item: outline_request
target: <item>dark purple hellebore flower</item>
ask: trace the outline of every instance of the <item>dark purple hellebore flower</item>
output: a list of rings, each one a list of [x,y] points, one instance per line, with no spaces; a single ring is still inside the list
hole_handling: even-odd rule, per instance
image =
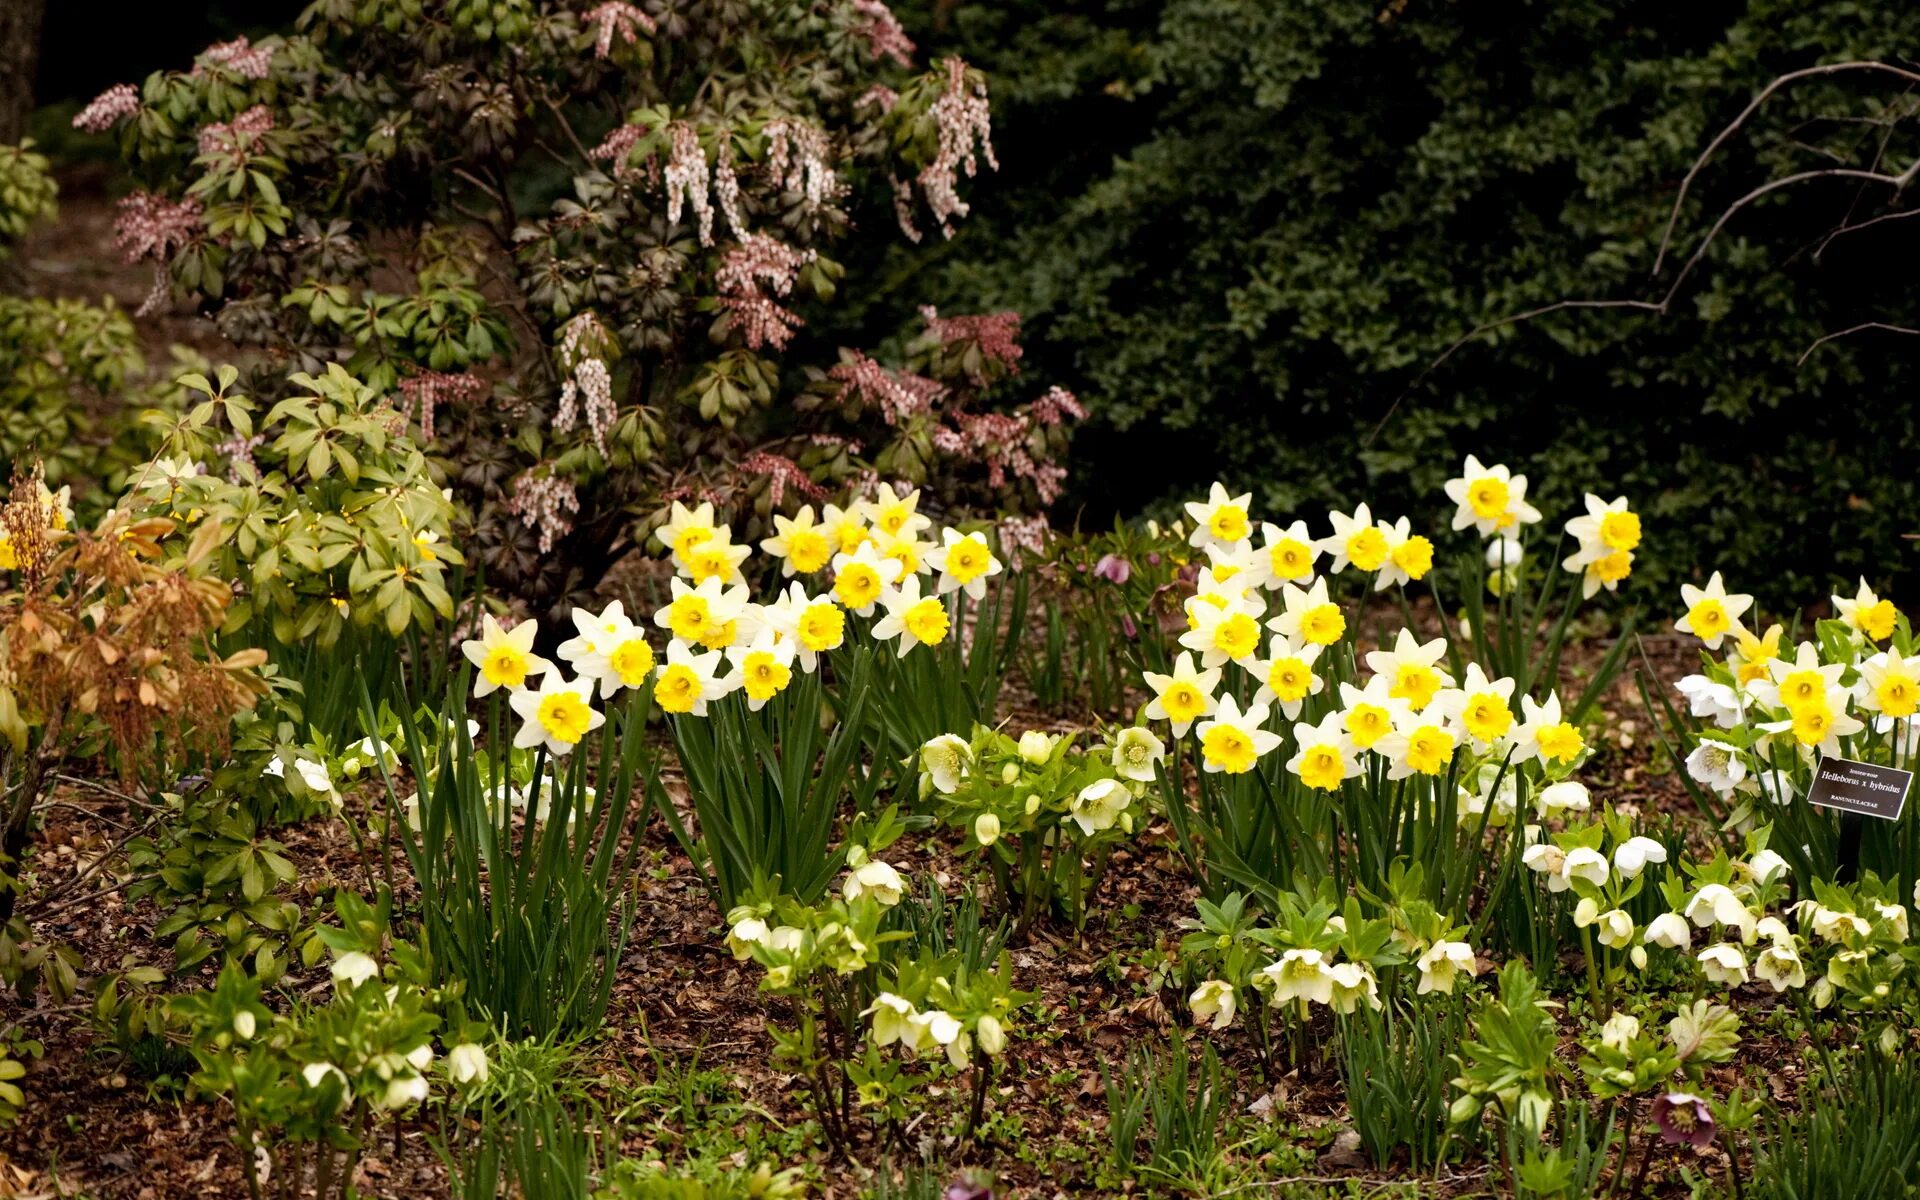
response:
[[[1107,554],[1098,561],[1093,569],[1093,575],[1107,580],[1116,585],[1124,585],[1130,577],[1131,571],[1130,563],[1126,559],[1114,554]]]
[[[1701,1098],[1688,1093],[1670,1092],[1657,1097],[1652,1108],[1652,1117],[1664,1142],[1670,1145],[1686,1143],[1697,1149],[1707,1146],[1715,1136],[1715,1124],[1707,1103]]]

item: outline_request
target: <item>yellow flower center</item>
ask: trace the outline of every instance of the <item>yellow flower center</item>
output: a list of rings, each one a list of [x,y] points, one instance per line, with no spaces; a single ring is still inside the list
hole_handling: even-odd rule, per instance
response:
[[[1420,535],[1414,535],[1393,549],[1391,556],[1395,565],[1413,580],[1422,579],[1431,570],[1433,563],[1433,546],[1430,540]]]
[[[797,572],[808,574],[816,572],[828,565],[832,552],[831,544],[823,534],[813,529],[794,530],[788,537],[788,561]]]
[[[1920,686],[1910,677],[1890,674],[1884,677],[1875,691],[1876,703],[1885,715],[1897,718],[1911,716],[1920,700]]]
[[[1577,729],[1568,722],[1560,722],[1541,731],[1537,740],[1543,757],[1549,760],[1563,762],[1573,760],[1584,748],[1584,739]]]
[[[1323,745],[1306,749],[1301,756],[1299,771],[1300,778],[1307,786],[1320,790],[1335,790],[1346,776],[1346,760],[1335,747]]]
[[[876,518],[875,525],[889,535],[897,536],[913,514],[911,509],[904,505],[896,503],[880,511]]]
[[[650,647],[644,639],[636,637],[622,642],[609,657],[610,664],[624,685],[630,687],[639,687],[653,668],[655,659]]]
[[[1162,705],[1173,722],[1189,722],[1201,716],[1205,712],[1207,697],[1195,684],[1185,681],[1171,683],[1161,697]]]
[[[678,598],[669,605],[669,628],[675,637],[688,642],[698,642],[709,630],[711,623],[711,612],[707,601],[704,597],[688,594]]]
[[[1391,731],[1391,716],[1384,707],[1368,703],[1359,703],[1344,713],[1343,725],[1356,744],[1363,749],[1370,748],[1381,738]]]
[[[946,562],[947,573],[964,585],[987,571],[991,560],[990,553],[985,543],[976,536],[970,536],[955,543],[949,551]]]
[[[1294,538],[1284,538],[1272,545],[1269,551],[1271,571],[1275,577],[1285,580],[1292,580],[1307,577],[1311,572],[1312,551],[1307,545]]]
[[[586,734],[592,713],[589,707],[575,691],[562,691],[543,697],[536,710],[536,718],[550,740],[571,744],[579,742]]]
[[[1631,552],[1624,550],[1615,550],[1591,563],[1591,569],[1601,582],[1607,584],[1616,584],[1625,579],[1631,574],[1633,558]]]
[[[1346,629],[1345,620],[1338,606],[1330,602],[1309,608],[1301,615],[1300,628],[1302,637],[1313,644],[1328,645],[1340,640]]]
[[[1492,742],[1504,736],[1512,726],[1513,716],[1511,710],[1497,693],[1479,693],[1470,696],[1462,712],[1462,721],[1469,734],[1481,742]]]
[[[1825,683],[1819,672],[1812,670],[1802,670],[1789,673],[1781,683],[1779,693],[1782,704],[1791,711],[1814,703],[1825,704]]]
[[[715,533],[713,528],[706,526],[687,526],[679,531],[674,537],[672,547],[674,554],[684,560],[691,556],[698,546],[714,537]]]
[[[851,609],[861,609],[871,606],[878,598],[882,585],[878,571],[864,563],[849,563],[836,574],[834,585],[835,594],[842,604]]]
[[[1442,687],[1441,678],[1433,668],[1419,663],[1403,663],[1398,666],[1389,696],[1407,700],[1411,708],[1417,712],[1423,710]]]
[[[1862,631],[1873,641],[1882,641],[1891,636],[1896,624],[1898,610],[1890,600],[1882,599],[1871,606],[1857,611],[1856,618]]]
[[[1706,597],[1695,604],[1688,612],[1688,619],[1692,632],[1703,639],[1711,639],[1725,633],[1731,623],[1723,604],[1718,598]]]
[[[1469,504],[1476,517],[1482,520],[1495,520],[1507,514],[1512,493],[1506,482],[1494,477],[1484,477],[1471,482],[1467,492]]]
[[[949,628],[949,620],[943,603],[936,597],[927,597],[910,606],[903,615],[902,622],[905,629],[919,642],[930,645],[937,645],[946,638]]]
[[[1406,757],[1406,764],[1418,773],[1429,775],[1440,774],[1451,759],[1455,748],[1454,739],[1438,726],[1426,725],[1417,729],[1410,735]]]
[[[1375,571],[1386,561],[1389,553],[1389,544],[1385,535],[1377,526],[1371,526],[1355,532],[1348,537],[1345,546],[1348,559],[1356,567],[1363,571]]]
[[[697,585],[709,579],[727,579],[734,570],[730,556],[717,545],[709,543],[699,547],[686,557],[687,572]]]
[[[1275,659],[1269,669],[1267,682],[1269,687],[1279,699],[1289,702],[1299,701],[1310,693],[1314,677],[1308,664],[1296,657]]]
[[[1231,659],[1241,659],[1255,652],[1258,648],[1260,630],[1257,622],[1245,613],[1235,613],[1219,621],[1213,628],[1213,647]]]
[[[1233,504],[1222,504],[1215,509],[1208,520],[1208,532],[1218,541],[1233,543],[1246,539],[1250,534],[1251,528],[1247,512],[1243,507]]]
[[[1630,551],[1636,548],[1641,539],[1641,523],[1638,515],[1630,511],[1610,511],[1601,518],[1598,531],[1601,542],[1611,549],[1618,551]]]
[[[730,620],[722,624],[708,623],[706,630],[698,640],[703,647],[712,650],[724,649],[734,644],[738,638],[738,620]]]
[[[1804,746],[1816,746],[1825,740],[1834,718],[1823,698],[1820,703],[1806,706],[1795,712],[1793,716],[1792,732],[1799,743]]]
[[[482,673],[488,682],[498,687],[517,689],[523,685],[531,665],[528,655],[509,645],[499,644],[490,649],[484,658],[481,667]]]
[[[700,698],[702,688],[698,675],[691,667],[683,663],[675,663],[666,667],[655,683],[654,696],[656,701],[664,711],[671,713],[689,713]]]
[[[743,687],[751,699],[765,701],[786,687],[791,678],[791,669],[769,653],[761,651],[748,654],[742,666]]]
[[[815,601],[803,611],[796,625],[799,640],[806,649],[817,653],[840,646],[844,636],[845,618],[841,609],[827,601]]]
[[[1216,725],[1207,731],[1202,740],[1202,752],[1207,763],[1229,774],[1246,773],[1256,764],[1257,756],[1251,736],[1243,730],[1227,725]]]

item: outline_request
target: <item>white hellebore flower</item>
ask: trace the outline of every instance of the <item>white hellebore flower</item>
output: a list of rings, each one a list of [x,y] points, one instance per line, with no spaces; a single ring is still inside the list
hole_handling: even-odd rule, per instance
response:
[[[883,1047],[899,1042],[912,1046],[916,1033],[913,1020],[917,1011],[911,1002],[890,992],[881,992],[860,1015],[872,1017],[871,1039],[877,1047]]]
[[[356,987],[379,974],[378,964],[370,956],[358,951],[352,951],[343,955],[332,964],[331,975],[336,985],[344,983],[350,987]]]
[[[1771,849],[1763,849],[1751,857],[1745,865],[1756,882],[1763,884],[1771,882],[1791,869],[1783,857]]]
[[[1471,977],[1478,973],[1477,959],[1471,947],[1465,942],[1451,941],[1437,941],[1417,961],[1420,977],[1416,993],[1423,995],[1432,992],[1451,993],[1458,974],[1462,972]]]
[[[1805,987],[1806,975],[1803,965],[1790,940],[1774,940],[1756,956],[1753,965],[1753,976],[1772,986],[1775,992],[1783,992],[1790,988]]]
[[[1666,847],[1656,840],[1642,836],[1633,836],[1616,848],[1613,857],[1614,868],[1624,878],[1631,879],[1637,877],[1649,863],[1664,863],[1668,861],[1668,853]]]
[[[449,1052],[447,1060],[447,1069],[450,1077],[456,1084],[483,1083],[490,1077],[490,1064],[485,1051],[479,1044],[463,1043],[453,1047]]]
[[[1029,730],[1022,733],[1017,744],[1019,756],[1031,765],[1044,766],[1052,754],[1058,739],[1041,731]]]
[[[1102,779],[1089,784],[1078,793],[1071,805],[1071,817],[1086,835],[1112,828],[1134,799],[1128,788],[1118,779]]]
[[[1223,1030],[1232,1024],[1237,1010],[1237,1000],[1235,990],[1231,984],[1217,979],[1210,979],[1199,985],[1189,996],[1189,1005],[1196,1022],[1210,1022],[1214,1030]]]
[[[843,883],[843,897],[850,902],[868,894],[884,907],[890,907],[900,902],[906,885],[898,871],[886,862],[871,860],[849,872]]]
[[[1732,791],[1747,777],[1747,767],[1743,756],[1738,749],[1728,744],[1704,737],[1684,761],[1690,778],[1723,795]]]
[[[1536,811],[1539,818],[1544,820],[1558,814],[1589,811],[1591,804],[1589,789],[1577,780],[1568,779],[1551,785],[1541,790],[1536,797]]]
[[[1136,782],[1151,783],[1156,777],[1156,767],[1166,756],[1166,744],[1151,731],[1143,727],[1128,727],[1115,735],[1110,763],[1116,773],[1122,778]]]
[[[1670,949],[1684,950],[1690,946],[1691,930],[1686,918],[1679,913],[1669,912],[1656,916],[1648,925],[1642,938],[1643,944],[1655,945]]]
[[[1611,949],[1625,948],[1631,941],[1636,928],[1631,916],[1621,909],[1612,909],[1599,915],[1596,921],[1597,931],[1596,935],[1601,944]]]
[[[1609,864],[1605,856],[1597,850],[1585,847],[1577,847],[1567,851],[1561,873],[1568,881],[1583,880],[1597,887],[1605,884],[1609,875]]]
[[[968,741],[955,734],[943,734],[928,741],[921,749],[920,756],[922,769],[931,780],[935,789],[943,795],[951,795],[968,775],[972,761],[972,751]]]
[[[1755,919],[1744,903],[1727,886],[1720,884],[1707,884],[1699,889],[1689,901],[1684,911],[1687,918],[1697,927],[1703,929],[1716,924],[1737,928],[1744,932],[1754,927]]]
[[[1748,981],[1747,961],[1740,946],[1729,943],[1720,943],[1707,947],[1696,956],[1703,973],[1709,981],[1729,986],[1736,986]]]
[[[1329,967],[1320,951],[1309,948],[1294,948],[1285,951],[1279,959],[1262,969],[1260,973],[1273,984],[1273,993],[1270,1003],[1275,1007],[1294,1000],[1303,1000],[1310,1003],[1329,1004],[1332,998],[1333,980]]]

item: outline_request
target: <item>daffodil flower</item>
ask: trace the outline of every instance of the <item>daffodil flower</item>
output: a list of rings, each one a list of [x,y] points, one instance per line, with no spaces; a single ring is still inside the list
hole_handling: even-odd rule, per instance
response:
[[[1250,539],[1252,530],[1249,512],[1251,492],[1232,497],[1223,484],[1217,481],[1211,485],[1207,500],[1186,502],[1185,509],[1196,525],[1189,537],[1189,544],[1197,548],[1216,543],[1229,545]]]
[[[938,574],[936,592],[942,596],[959,589],[976,602],[984,598],[988,580],[1002,572],[1003,566],[993,554],[984,536],[978,533],[964,535],[951,528],[942,529],[942,544],[925,553],[926,564]]]
[[[524,722],[514,739],[515,747],[527,749],[544,744],[550,753],[556,756],[566,755],[588,734],[602,725],[606,717],[591,706],[593,682],[586,679],[566,680],[557,672],[551,672],[543,679],[539,690],[523,690],[512,695],[508,703]]]
[[[872,632],[876,640],[898,639],[897,656],[903,657],[918,645],[936,645],[946,640],[950,630],[950,621],[945,602],[933,595],[922,596],[919,577],[910,575],[900,586],[887,588],[880,597],[886,613],[874,624]]]
[[[491,614],[483,616],[482,637],[462,642],[463,655],[480,671],[475,687],[475,697],[483,697],[500,688],[515,691],[525,686],[530,677],[552,671],[552,664],[531,652],[538,633],[538,622],[534,620],[523,621],[505,631]]]
[[[1197,670],[1191,652],[1183,651],[1177,656],[1171,675],[1143,671],[1143,678],[1155,694],[1142,711],[1149,720],[1168,720],[1175,738],[1184,737],[1195,721],[1215,711],[1216,702],[1213,694],[1220,684],[1221,671],[1217,668]]]
[[[760,541],[760,550],[781,562],[783,578],[790,578],[796,574],[810,575],[827,568],[837,548],[830,531],[816,522],[813,507],[806,504],[791,518],[775,513],[772,518],[776,535]]]

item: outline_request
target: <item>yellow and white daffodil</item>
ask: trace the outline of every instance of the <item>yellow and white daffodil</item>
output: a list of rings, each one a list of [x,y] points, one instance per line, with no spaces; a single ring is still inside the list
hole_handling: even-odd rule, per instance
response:
[[[678,565],[699,544],[715,536],[717,531],[713,506],[710,502],[703,501],[690,510],[681,502],[676,500],[671,503],[668,518],[654,531],[654,536]]]
[[[1822,663],[1818,648],[1812,642],[1802,642],[1792,660],[1776,658],[1768,663],[1765,676],[1751,684],[1748,691],[1756,702],[1765,708],[1784,708],[1791,713],[1809,705],[1824,704],[1830,691],[1838,686],[1849,665],[1843,663]]]
[[[1521,763],[1537,759],[1545,764],[1570,764],[1576,761],[1585,748],[1584,738],[1578,729],[1563,718],[1559,696],[1555,693],[1549,695],[1544,705],[1537,703],[1529,696],[1521,697],[1522,723],[1514,732],[1515,744],[1513,762]]]
[[[485,696],[500,688],[516,691],[524,687],[531,676],[551,672],[553,664],[531,652],[538,633],[538,621],[524,621],[505,631],[491,614],[483,616],[482,637],[462,642],[463,655],[480,671],[474,692],[476,697]]]
[[[1248,668],[1262,683],[1252,700],[1256,704],[1278,703],[1284,716],[1290,721],[1297,719],[1305,699],[1323,691],[1324,681],[1312,668],[1322,648],[1312,643],[1297,642],[1280,635],[1274,635],[1269,639],[1268,658],[1254,660]]]
[[[1305,786],[1318,790],[1332,791],[1338,789],[1342,782],[1359,774],[1356,747],[1343,722],[1343,714],[1331,711],[1317,724],[1303,722],[1293,725],[1293,739],[1297,749],[1285,768],[1300,779]]]
[[[544,744],[550,754],[557,756],[567,755],[587,734],[604,724],[605,716],[591,706],[593,682],[585,679],[566,680],[556,671],[548,671],[537,690],[521,689],[509,697],[509,705],[524,721],[514,740],[516,748],[527,749]]]
[[[1389,766],[1387,779],[1395,781],[1416,775],[1439,776],[1445,772],[1452,760],[1458,744],[1448,704],[1437,702],[1416,713],[1404,710],[1391,731],[1376,742],[1372,748],[1388,760]]]
[[[863,617],[871,616],[887,587],[902,576],[901,563],[883,556],[872,541],[863,541],[852,553],[843,552],[836,555],[832,561],[834,572],[833,594],[841,605]]]
[[[1389,694],[1393,682],[1390,676],[1375,673],[1361,688],[1345,682],[1339,684],[1341,709],[1330,716],[1337,717],[1353,746],[1360,750],[1370,749],[1408,719],[1412,711],[1406,700]]]
[[[1188,543],[1196,548],[1215,543],[1230,545],[1248,540],[1253,532],[1249,511],[1251,492],[1232,497],[1223,484],[1217,481],[1211,485],[1206,501],[1186,501],[1184,508],[1195,524]]]
[[[579,676],[598,681],[602,700],[624,688],[641,688],[650,676],[655,662],[653,651],[642,630],[627,618],[621,602],[615,599],[598,616],[576,607],[572,615],[577,631],[576,637],[562,644],[557,650]]]
[[[1720,572],[1715,571],[1704,589],[1686,583],[1680,587],[1687,613],[1674,625],[1679,632],[1689,633],[1698,638],[1711,650],[1718,650],[1722,641],[1740,627],[1739,620],[1753,604],[1751,594],[1727,594]]]
[[[1484,538],[1517,533],[1518,527],[1539,521],[1541,513],[1526,501],[1527,476],[1513,474],[1503,465],[1483,466],[1475,456],[1469,455],[1465,461],[1461,476],[1447,481],[1444,487],[1445,494],[1457,505],[1451,528],[1457,531],[1472,527]]]
[[[1401,628],[1392,648],[1370,651],[1365,656],[1366,665],[1374,674],[1389,679],[1388,696],[1403,700],[1416,713],[1423,709],[1444,689],[1452,685],[1452,678],[1437,665],[1446,654],[1447,644],[1445,638],[1436,638],[1422,644],[1410,629]]]
[[[1200,654],[1203,666],[1209,668],[1221,666],[1230,661],[1251,664],[1260,649],[1261,630],[1257,608],[1244,596],[1219,609],[1208,603],[1194,606],[1189,616],[1196,625],[1180,636],[1178,644]]]
[[[1171,674],[1143,672],[1144,680],[1154,693],[1154,697],[1144,706],[1143,713],[1149,720],[1168,720],[1175,738],[1184,737],[1195,721],[1214,713],[1216,705],[1214,694],[1220,683],[1221,669],[1197,670],[1191,652],[1183,651],[1176,657]]]
[[[1350,515],[1335,511],[1328,514],[1333,532],[1318,542],[1319,549],[1331,559],[1328,569],[1331,574],[1343,573],[1348,565],[1369,574],[1380,570],[1389,559],[1390,544],[1386,528],[1374,520],[1368,505],[1363,502]]]
[[[1920,656],[1903,657],[1896,651],[1890,649],[1867,658],[1859,666],[1859,678],[1855,686],[1855,693],[1862,707],[1888,718],[1902,719],[1911,717],[1920,706]]]
[[[796,574],[809,575],[822,571],[828,566],[837,548],[828,529],[815,521],[814,508],[806,504],[791,518],[778,514],[773,514],[774,536],[762,540],[759,545],[762,552],[781,561],[783,578],[790,578]]]
[[[791,683],[795,647],[792,641],[779,638],[771,627],[764,627],[751,644],[730,646],[724,653],[734,669],[722,684],[727,691],[741,690],[747,697],[750,710],[757,711]]]
[[[1315,579],[1310,587],[1304,590],[1291,584],[1283,584],[1281,591],[1283,611],[1267,621],[1268,628],[1294,641],[1326,646],[1339,642],[1346,632],[1345,618],[1339,606],[1328,599],[1327,579],[1320,577]]]
[[[1387,541],[1387,556],[1376,576],[1374,587],[1376,591],[1424,579],[1432,570],[1434,549],[1431,540],[1422,535],[1412,533],[1409,519],[1403,516],[1391,525],[1381,525]]]
[[[1890,600],[1878,597],[1861,577],[1855,597],[1849,598],[1836,594],[1830,598],[1837,618],[1873,642],[1882,642],[1892,636],[1900,613]]]
[[[823,506],[820,527],[833,546],[834,553],[851,553],[871,538],[872,533],[867,523],[864,506],[856,502],[844,508],[829,503]]]
[[[1511,733],[1515,719],[1510,705],[1515,682],[1512,678],[1489,679],[1478,663],[1468,663],[1464,678],[1455,692],[1457,698],[1448,703],[1458,725],[1477,751],[1487,753]]]
[[[959,589],[976,602],[984,597],[988,580],[1002,572],[1003,566],[993,554],[985,536],[980,533],[963,534],[952,528],[942,529],[942,544],[928,550],[924,556],[927,566],[937,573],[936,592],[942,596]]]
[[[692,587],[676,577],[669,580],[671,601],[654,613],[655,624],[668,630],[675,640],[712,649],[721,649],[737,640],[742,633],[739,623],[749,604],[749,594],[745,584],[726,587],[715,577]]]
[[[862,510],[865,520],[874,532],[891,537],[912,537],[932,524],[931,518],[916,511],[922,493],[917,489],[897,494],[889,483],[880,483],[875,498],[862,502]]]
[[[1263,581],[1268,588],[1276,588],[1283,584],[1299,585],[1311,580],[1315,571],[1314,564],[1319,552],[1304,520],[1296,520],[1286,529],[1270,522],[1261,526],[1262,542],[1255,555],[1264,563]]]
[[[774,602],[763,609],[763,620],[778,638],[791,642],[804,672],[816,671],[820,655],[837,648],[844,643],[846,626],[844,611],[827,596],[811,597],[799,581],[794,581]]]
[[[713,535],[694,546],[684,555],[674,557],[676,567],[698,585],[711,579],[720,581],[724,585],[743,584],[745,579],[741,566],[751,554],[751,548],[746,545],[733,543],[730,529],[721,525]]]
[[[676,640],[668,643],[665,662],[659,666],[653,693],[655,701],[666,713],[704,716],[709,702],[725,695],[728,689],[718,674],[723,655],[719,650],[697,655],[685,642]]]
[[[872,634],[876,640],[898,639],[897,655],[902,658],[917,645],[938,645],[946,639],[950,631],[950,621],[945,602],[936,596],[922,594],[919,576],[908,576],[899,587],[888,587],[880,597],[886,613],[873,625]]]
[[[1281,745],[1281,737],[1264,727],[1270,713],[1267,705],[1255,703],[1242,712],[1232,693],[1221,697],[1214,717],[1201,722],[1197,730],[1205,771],[1241,774],[1252,770],[1259,758]]]

